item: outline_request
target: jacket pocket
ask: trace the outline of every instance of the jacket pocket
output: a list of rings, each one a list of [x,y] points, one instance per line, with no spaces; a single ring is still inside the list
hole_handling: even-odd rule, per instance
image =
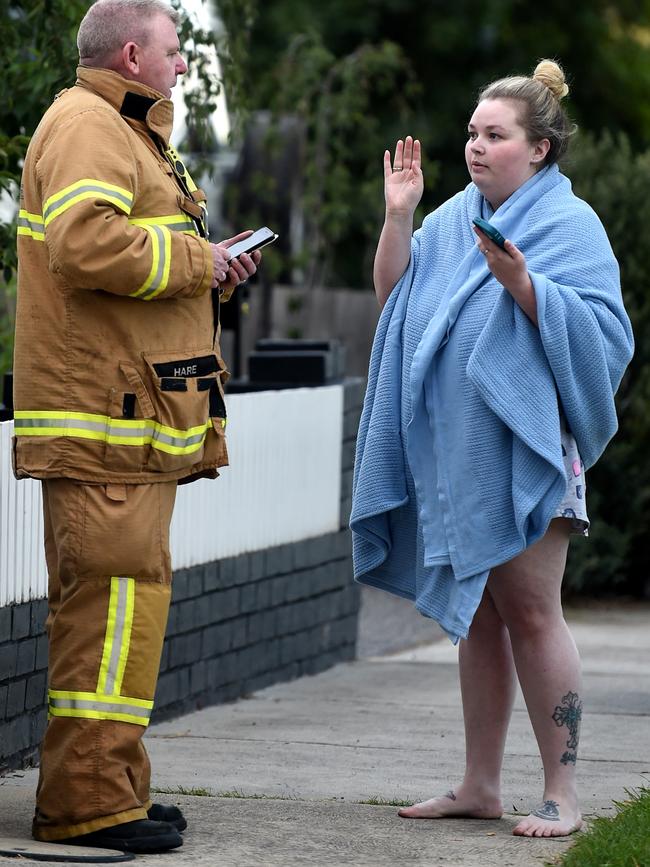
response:
[[[228,465],[228,456],[226,442],[226,427],[227,417],[223,386],[229,375],[225,367],[217,376],[202,378],[196,381],[198,388],[207,392],[209,396],[209,412],[212,428],[207,441],[205,460],[216,467]]]
[[[154,420],[155,410],[150,394],[136,366],[132,362],[119,361],[120,380],[116,386],[110,389],[108,397],[108,421],[106,434],[105,463],[106,467],[119,472],[142,472],[148,463],[151,446],[151,439],[155,424]]]
[[[223,405],[223,392],[221,388],[221,377],[223,373],[223,364],[213,349],[205,350],[199,349],[182,352],[170,351],[144,354],[155,413],[156,428],[152,437],[147,469],[156,472],[172,472],[190,467],[201,462],[206,454],[206,441],[211,435],[213,427],[211,412],[213,404],[213,383],[220,395]],[[206,387],[206,380],[210,380],[210,386]]]

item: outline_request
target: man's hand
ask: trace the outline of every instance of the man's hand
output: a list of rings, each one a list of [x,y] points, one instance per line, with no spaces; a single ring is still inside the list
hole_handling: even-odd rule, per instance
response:
[[[212,288],[215,288],[226,280],[229,268],[228,257],[227,253],[221,245],[211,243],[210,247],[213,263],[213,279]]]
[[[261,259],[261,251],[255,251],[250,255],[245,253],[234,259],[228,260],[228,248],[235,243],[248,237],[252,234],[252,230],[247,230],[217,244],[211,244],[214,267],[214,275],[213,288],[218,287],[222,293],[231,290],[254,274]]]

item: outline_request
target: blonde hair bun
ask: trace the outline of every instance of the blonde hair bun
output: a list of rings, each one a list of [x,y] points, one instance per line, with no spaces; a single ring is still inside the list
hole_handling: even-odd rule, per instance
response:
[[[559,64],[552,60],[544,59],[539,62],[534,71],[532,78],[546,86],[558,101],[567,95],[569,91],[568,85],[566,84],[565,75]]]

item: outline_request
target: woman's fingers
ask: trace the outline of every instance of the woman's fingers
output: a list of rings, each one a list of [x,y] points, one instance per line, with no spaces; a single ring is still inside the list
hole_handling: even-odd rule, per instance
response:
[[[404,140],[400,139],[396,144],[394,157],[391,164],[390,151],[384,151],[384,174],[386,178],[394,172],[408,171],[412,168],[421,168],[421,146],[420,141],[409,135]]]
[[[391,159],[391,155],[389,150],[384,151],[384,161],[383,159],[384,167],[384,173],[385,179],[389,178],[392,174]]]
[[[403,161],[404,157],[404,142],[400,139],[397,143],[395,151],[395,155],[393,165],[393,171],[402,171],[404,167]]]
[[[404,170],[410,170],[413,156],[413,139],[410,135],[405,138],[403,157],[403,166]]]
[[[421,144],[419,140],[415,138],[413,145],[413,151],[412,168],[421,168]]]
[[[505,244],[503,249],[513,258],[515,259],[519,257],[523,258],[523,254],[521,252],[511,240],[506,239]]]

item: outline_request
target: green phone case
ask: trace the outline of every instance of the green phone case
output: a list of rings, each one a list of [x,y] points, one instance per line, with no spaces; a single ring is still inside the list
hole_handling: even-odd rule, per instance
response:
[[[503,248],[506,240],[502,234],[493,226],[491,224],[480,217],[473,218],[473,223],[479,228],[495,243],[500,247]]]

